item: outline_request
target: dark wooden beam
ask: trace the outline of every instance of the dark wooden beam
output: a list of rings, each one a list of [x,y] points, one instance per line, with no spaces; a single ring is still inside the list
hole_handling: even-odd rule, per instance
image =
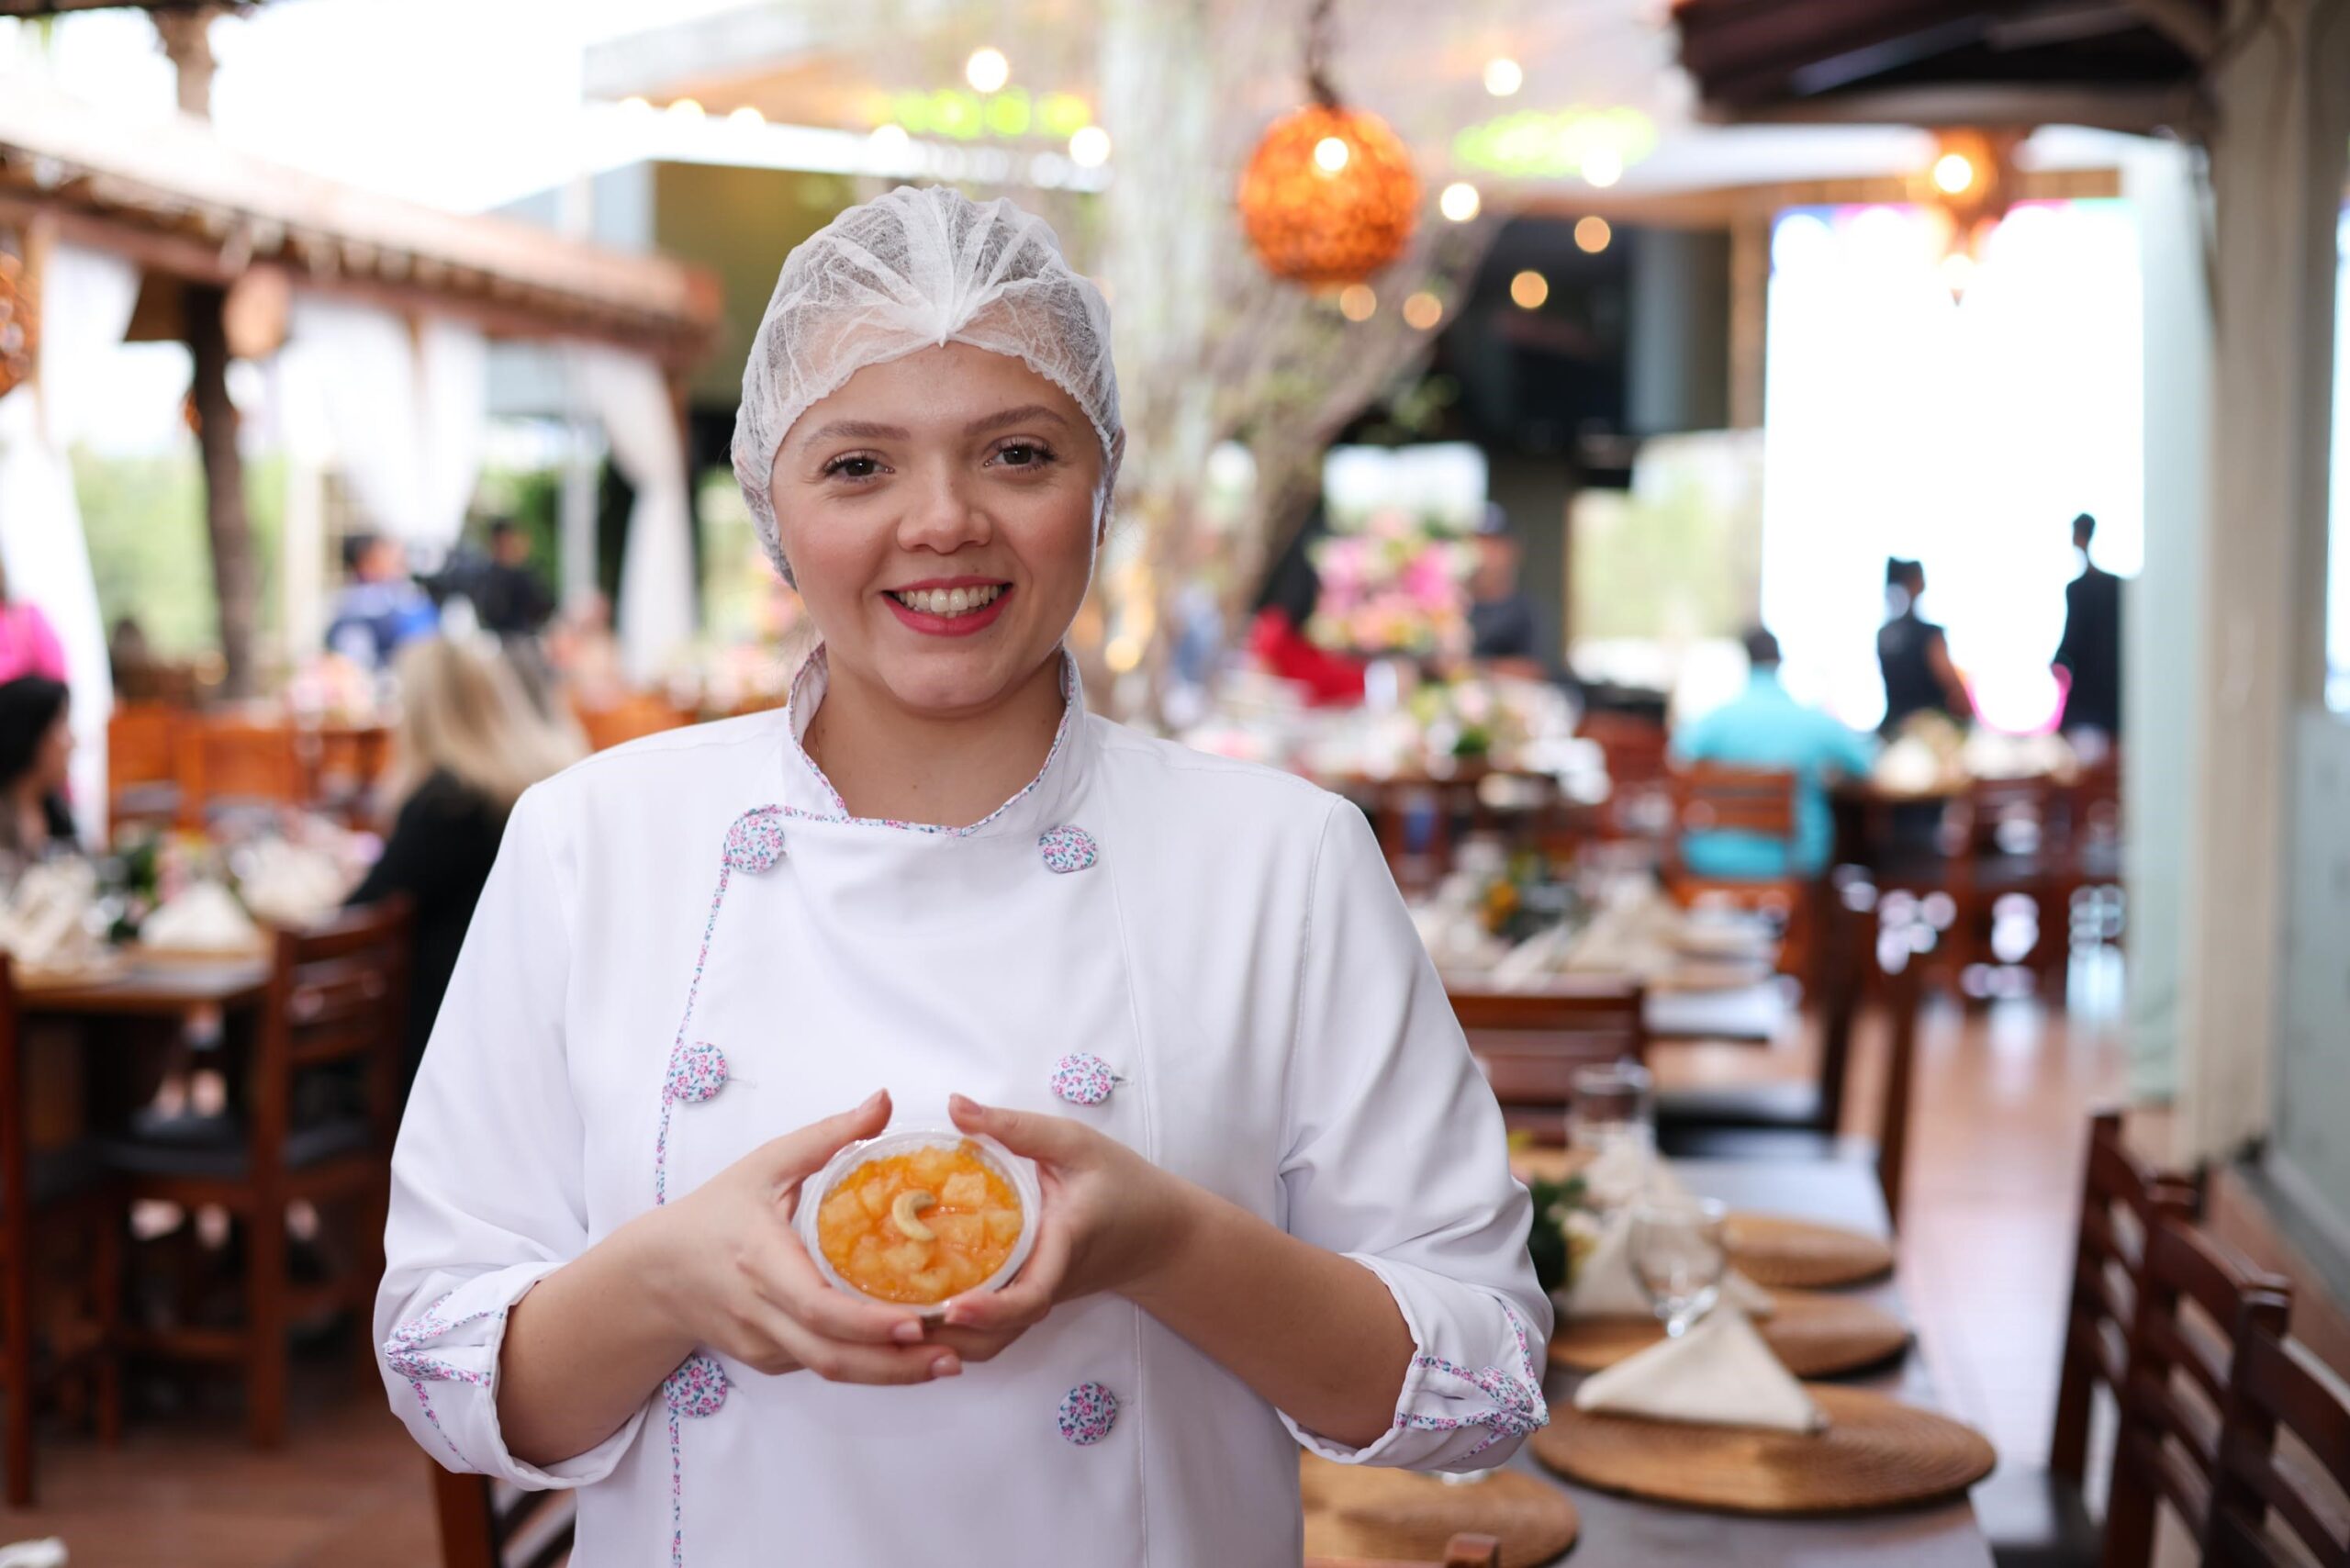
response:
[[[1757,105],[1707,104],[1703,117],[1718,123],[1774,124],[1778,123],[1908,125],[1930,128],[1967,125],[1989,129],[2034,129],[2046,125],[2070,125],[2142,134],[2165,129],[2188,129],[2200,125],[2204,117],[2199,95],[2194,85],[2122,86],[2097,84],[1953,84],[1869,89]]]
[[[2146,25],[2177,45],[2198,67],[2210,62],[2218,50],[2221,28],[2218,15],[2202,0],[2128,0],[2128,5],[2143,17]]]

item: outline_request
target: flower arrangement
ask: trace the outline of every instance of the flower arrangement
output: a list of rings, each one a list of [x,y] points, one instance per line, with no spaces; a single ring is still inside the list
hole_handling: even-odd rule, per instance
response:
[[[1536,1180],[1528,1187],[1534,1211],[1528,1247],[1539,1283],[1547,1294],[1569,1289],[1580,1266],[1597,1247],[1601,1232],[1599,1221],[1587,1206],[1584,1182],[1578,1175],[1561,1182]]]
[[[1465,656],[1469,646],[1467,584],[1472,564],[1472,553],[1457,533],[1436,520],[1416,518],[1398,509],[1371,512],[1357,524],[1317,543],[1313,553],[1322,593],[1306,632],[1322,646],[1370,655],[1400,655],[1426,658]]]

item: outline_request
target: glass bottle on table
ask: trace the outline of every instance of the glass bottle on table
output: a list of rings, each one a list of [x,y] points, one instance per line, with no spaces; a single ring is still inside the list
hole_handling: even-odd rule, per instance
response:
[[[1578,1069],[1572,1077],[1572,1097],[1565,1118],[1568,1146],[1582,1154],[1586,1203],[1597,1211],[1618,1209],[1645,1192],[1655,1149],[1653,1082],[1650,1072],[1635,1059],[1628,1058]]]

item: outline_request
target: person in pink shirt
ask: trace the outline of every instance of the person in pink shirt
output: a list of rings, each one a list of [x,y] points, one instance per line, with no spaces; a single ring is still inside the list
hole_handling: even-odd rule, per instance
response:
[[[36,605],[13,599],[8,596],[5,570],[0,568],[0,683],[28,676],[38,676],[60,682],[67,680],[65,660],[60,641],[49,620]]]

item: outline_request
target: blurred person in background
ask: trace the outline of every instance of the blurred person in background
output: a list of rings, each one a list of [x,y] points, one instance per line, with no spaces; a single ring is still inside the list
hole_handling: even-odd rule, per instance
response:
[[[554,606],[553,597],[530,560],[530,539],[511,518],[494,518],[489,526],[489,556],[472,592],[481,628],[502,637],[535,637],[551,619]]]
[[[1879,732],[1889,738],[1915,713],[1935,711],[1962,721],[1971,716],[1972,704],[1964,683],[1950,656],[1944,628],[1922,619],[1916,608],[1926,588],[1926,576],[1921,562],[1898,558],[1888,559],[1886,581],[1888,618],[1878,633],[1877,650],[1886,695],[1886,711]]]
[[[1554,679],[1559,666],[1557,639],[1547,612],[1521,586],[1522,544],[1500,505],[1489,502],[1476,533],[1476,564],[1471,581],[1472,600],[1469,610],[1472,659],[1498,674],[1535,680]]]
[[[69,766],[73,745],[68,717],[69,689],[62,681],[32,674],[0,683],[0,862],[11,874],[23,865],[77,848],[73,823],[66,800]]]
[[[2069,678],[2062,722],[2063,731],[2079,741],[2094,732],[2098,747],[2118,736],[2121,724],[2121,579],[2097,566],[2089,554],[2097,524],[2094,516],[2082,512],[2072,523],[2072,543],[2082,558],[2082,573],[2066,587],[2066,625],[2053,663],[2066,671]]]
[[[1824,869],[1831,848],[1832,826],[1825,786],[1830,775],[1865,775],[1874,759],[1873,744],[1830,714],[1795,700],[1779,680],[1780,647],[1773,633],[1757,626],[1743,636],[1750,668],[1746,688],[1737,698],[1684,726],[1673,738],[1672,750],[1679,760],[1785,770],[1796,775],[1795,832],[1791,840],[1729,831],[1691,834],[1684,842],[1684,858],[1691,871],[1705,877],[1747,879],[1815,876]]]
[[[1321,577],[1312,560],[1315,543],[1329,534],[1326,514],[1317,505],[1269,574],[1249,628],[1248,651],[1261,667],[1274,677],[1303,686],[1311,706],[1344,706],[1361,702],[1364,695],[1364,662],[1314,642],[1306,633],[1322,594]]]
[[[347,537],[342,547],[349,579],[336,596],[326,639],[327,647],[371,671],[386,668],[402,644],[435,631],[439,615],[430,597],[413,581],[397,542],[380,535],[361,533]]]
[[[65,661],[61,642],[45,614],[34,604],[17,599],[9,593],[5,569],[0,569],[0,683],[27,676],[39,676],[59,683],[67,679]]]
[[[508,814],[523,790],[585,755],[575,736],[544,721],[496,647],[432,637],[409,643],[395,660],[402,706],[383,797],[394,820],[382,856],[347,902],[356,906],[404,892],[415,904],[415,940],[402,1078],[403,1099],[429,1037],[472,914],[498,853]]]

